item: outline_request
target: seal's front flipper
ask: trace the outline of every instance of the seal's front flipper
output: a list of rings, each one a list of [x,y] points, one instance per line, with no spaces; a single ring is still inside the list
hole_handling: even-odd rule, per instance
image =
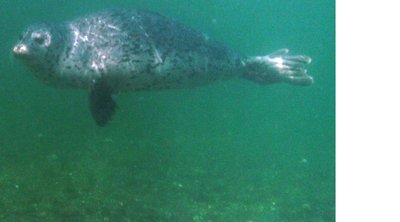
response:
[[[96,122],[97,126],[105,126],[112,117],[114,113],[117,106],[115,102],[112,97],[112,89],[108,86],[106,82],[101,80],[96,80],[93,84],[89,94],[90,109],[92,116]]]
[[[311,63],[311,58],[307,56],[303,55],[288,55],[289,49],[281,49],[269,55],[263,56],[250,57],[245,60],[245,67],[243,77],[262,84],[268,84],[281,82],[285,82],[293,85],[306,86],[313,84],[313,78],[307,74],[307,65]]]

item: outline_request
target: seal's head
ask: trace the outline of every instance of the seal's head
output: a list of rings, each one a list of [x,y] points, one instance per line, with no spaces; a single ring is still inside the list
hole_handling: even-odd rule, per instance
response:
[[[54,73],[54,68],[57,64],[61,53],[64,47],[64,39],[62,33],[59,29],[58,26],[54,26],[46,24],[36,25],[28,27],[25,31],[21,33],[18,43],[14,46],[13,51],[15,57],[20,60],[28,66],[34,73],[38,77],[42,79],[45,78],[46,81],[54,77],[52,73]]]
[[[13,51],[14,55],[19,58],[26,60],[39,60],[43,59],[46,55],[49,49],[52,45],[52,39],[51,28],[47,25],[35,25],[37,26],[32,26],[20,34],[20,38],[18,43],[14,46]]]

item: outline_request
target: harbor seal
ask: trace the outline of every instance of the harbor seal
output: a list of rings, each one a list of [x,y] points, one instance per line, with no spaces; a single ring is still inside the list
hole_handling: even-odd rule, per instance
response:
[[[42,80],[45,84],[56,87],[68,87],[85,89],[89,91],[90,112],[98,126],[105,126],[114,113],[117,106],[112,97],[115,93],[134,91],[188,88],[206,84],[219,80],[226,80],[238,76],[262,84],[268,84],[284,82],[295,85],[306,86],[313,84],[313,78],[307,74],[306,66],[312,61],[310,57],[303,55],[289,55],[287,49],[279,50],[271,54],[263,56],[246,56],[237,51],[232,49],[200,32],[186,26],[179,22],[154,12],[132,9],[112,9],[93,13],[62,24],[45,23],[31,26],[21,33],[19,41],[13,48],[14,55],[29,67],[37,78]]]

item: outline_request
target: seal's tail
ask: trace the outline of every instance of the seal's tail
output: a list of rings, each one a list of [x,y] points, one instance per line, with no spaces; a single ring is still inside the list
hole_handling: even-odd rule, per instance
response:
[[[310,64],[312,60],[310,57],[303,55],[288,55],[289,49],[281,49],[271,54],[264,56],[259,56],[251,57],[247,58],[244,62],[244,72],[243,77],[250,80],[257,82],[261,84],[269,84],[281,82],[284,82],[295,85],[306,86],[313,84],[313,78],[307,74],[306,65]]]

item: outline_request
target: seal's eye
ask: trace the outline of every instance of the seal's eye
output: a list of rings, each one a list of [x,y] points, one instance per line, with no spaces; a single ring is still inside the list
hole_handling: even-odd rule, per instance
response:
[[[33,41],[34,42],[40,46],[42,46],[46,47],[50,46],[51,42],[51,35],[47,32],[35,32],[31,34],[31,38]]]
[[[44,44],[45,40],[45,37],[43,36],[36,36],[38,37],[34,37],[33,40],[40,45]]]
[[[37,44],[42,45],[46,42],[46,36],[45,34],[37,33],[32,33],[32,38]]]

